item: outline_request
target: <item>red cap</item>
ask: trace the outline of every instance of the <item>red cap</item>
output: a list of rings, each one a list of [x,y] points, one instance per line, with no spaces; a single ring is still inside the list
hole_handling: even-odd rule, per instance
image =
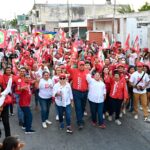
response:
[[[148,52],[149,49],[147,48],[143,48],[144,53],[145,52]]]
[[[136,51],[136,49],[135,48],[131,48],[132,51]]]
[[[138,67],[143,67],[145,65],[141,62],[137,62],[136,65]]]
[[[116,67],[116,68],[123,67],[124,67],[124,64],[118,64]]]
[[[60,67],[61,69],[65,69],[67,68],[63,65],[61,65]]]
[[[64,74],[60,74],[59,78],[66,78],[66,75]]]
[[[91,57],[88,56],[86,59],[87,60],[91,60]]]
[[[85,62],[83,61],[79,61],[78,63],[79,67],[81,65],[85,65]]]

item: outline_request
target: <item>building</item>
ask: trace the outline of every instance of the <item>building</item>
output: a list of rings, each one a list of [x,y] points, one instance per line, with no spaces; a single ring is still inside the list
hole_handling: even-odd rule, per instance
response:
[[[58,28],[63,27],[66,28],[66,24],[65,23],[68,23],[70,19],[70,24],[73,22],[78,22],[76,28],[80,27],[78,26],[88,19],[93,19],[98,17],[99,16],[104,15],[113,14],[114,10],[114,5],[111,4],[110,0],[107,0],[107,3],[105,4],[100,5],[96,4],[91,5],[86,4],[82,5],[76,4],[72,5],[66,4],[35,4],[29,15],[29,20],[28,25],[30,26],[34,26],[38,29],[45,30],[49,30],[53,31],[57,29]],[[123,5],[116,5],[116,9],[121,7]],[[65,26],[62,26],[63,24],[64,22],[64,25]]]
[[[93,19],[88,19],[87,22],[88,25],[87,26],[88,31],[96,32],[100,32],[105,33],[109,35],[109,37],[113,37],[111,36],[114,35],[116,39],[122,42],[123,43],[125,43],[126,38],[129,33],[130,35],[130,45],[133,45],[135,38],[137,35],[139,38],[139,42],[140,48],[149,47],[150,49],[150,11],[146,11],[144,12],[139,12],[124,14],[117,14],[116,13],[115,18],[113,14],[107,15],[98,16],[97,18]]]

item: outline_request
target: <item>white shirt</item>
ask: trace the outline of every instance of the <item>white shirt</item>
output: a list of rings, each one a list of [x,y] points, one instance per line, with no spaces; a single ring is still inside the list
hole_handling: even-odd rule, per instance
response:
[[[2,52],[0,52],[0,62],[2,62],[2,60],[4,57],[4,53]]]
[[[55,75],[52,77],[53,86],[54,85],[59,82],[59,76]]]
[[[100,79],[100,81],[96,81],[96,80],[92,78],[90,74],[88,74],[86,78],[88,83],[89,90],[88,93],[88,97],[89,101],[96,103],[100,103],[104,102],[104,96],[106,93],[106,88],[104,82],[103,83]]]
[[[55,101],[58,106],[62,106],[65,107],[70,104],[71,104],[71,99],[73,99],[72,90],[70,84],[67,82],[65,86],[62,86],[59,82],[55,84],[53,90],[53,97],[55,97]],[[55,96],[58,92],[59,94],[61,91],[61,96]]]
[[[42,71],[41,66],[36,73],[37,75],[38,73],[38,76],[42,77],[43,72],[45,71],[49,73],[50,73],[50,72],[47,66],[44,66],[44,69]]]
[[[139,80],[140,80],[144,73],[142,70],[142,73],[140,73],[137,71],[133,73],[130,78],[130,82],[134,85],[136,85]],[[142,86],[142,87],[146,85],[149,81],[150,79],[147,73],[146,72],[143,78],[139,83],[137,86]],[[133,92],[135,93],[142,94],[146,93],[146,89],[145,89],[142,91],[138,90],[135,88],[133,88]]]
[[[135,66],[135,60],[138,56],[137,53],[131,53],[129,59],[129,65]]]
[[[42,78],[41,80],[40,78],[39,87],[39,97],[44,98],[42,99],[47,99],[52,97],[53,84],[51,79],[46,80]]]

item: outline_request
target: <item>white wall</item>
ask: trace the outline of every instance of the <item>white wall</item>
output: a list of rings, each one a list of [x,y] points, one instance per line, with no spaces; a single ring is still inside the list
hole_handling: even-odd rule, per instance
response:
[[[126,36],[127,38],[129,32],[130,34],[130,47],[134,42],[135,38],[138,34],[139,38],[140,49],[141,48],[148,47],[148,36],[146,35],[148,35],[147,31],[148,33],[148,29],[145,25],[145,28],[144,26],[140,28],[137,28],[137,19],[135,18],[127,18],[126,23]]]

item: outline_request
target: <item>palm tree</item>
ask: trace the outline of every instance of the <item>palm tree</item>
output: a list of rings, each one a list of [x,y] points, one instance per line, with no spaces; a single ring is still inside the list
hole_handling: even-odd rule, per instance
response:
[[[17,28],[17,19],[16,18],[10,21],[10,25],[14,28]]]
[[[140,6],[142,7],[137,10],[141,12],[142,11],[146,11],[150,10],[150,4],[148,2],[144,2],[146,3],[142,6]]]
[[[122,14],[128,13],[132,13],[135,12],[131,7],[130,5],[125,5],[127,6],[120,6],[122,7],[117,10],[117,11]]]

